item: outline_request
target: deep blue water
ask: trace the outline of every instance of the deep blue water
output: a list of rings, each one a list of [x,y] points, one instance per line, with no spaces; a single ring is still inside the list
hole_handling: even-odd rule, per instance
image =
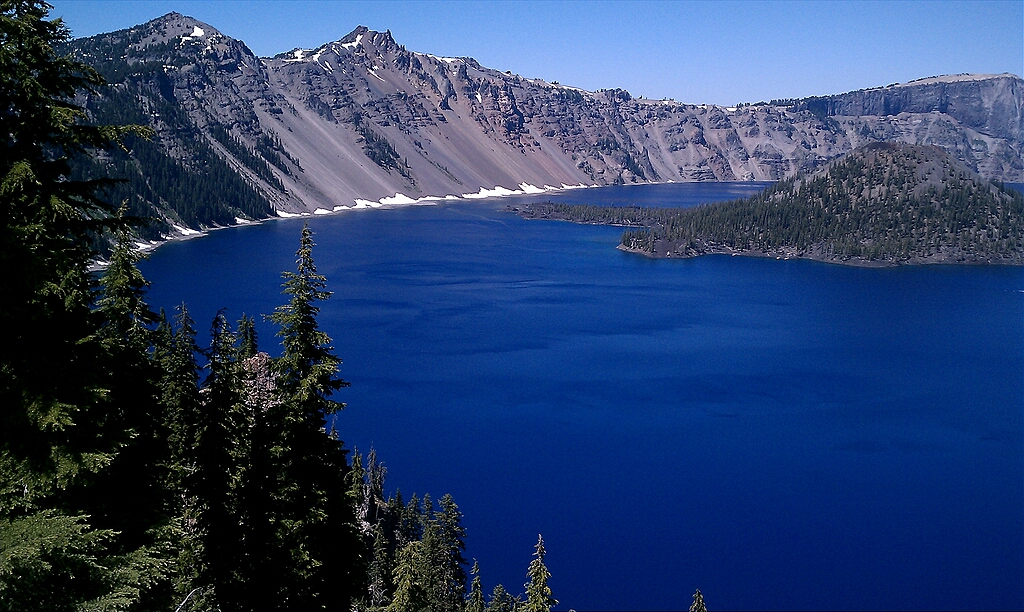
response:
[[[650,260],[615,250],[621,229],[521,219],[500,211],[510,199],[429,207],[363,211],[308,219],[317,237],[316,260],[335,293],[319,319],[343,358],[342,376],[353,384],[340,397],[349,404],[337,422],[343,439],[365,452],[373,445],[387,465],[389,488],[438,496],[450,491],[465,514],[469,557],[479,559],[486,591],[499,581],[514,593],[521,592],[536,535],[544,534],[554,594],[563,609],[687,609],[695,587],[703,590],[709,609],[903,609],[1024,608],[1024,269],[939,266],[864,270],[811,262],[712,256],[689,260]],[[216,232],[208,237],[164,246],[142,268],[153,284],[150,302],[168,308],[184,299],[201,327],[224,305],[232,316],[271,312],[280,302],[280,270],[292,269],[302,221],[293,219]],[[684,205],[720,198],[721,185],[668,185],[568,192],[597,204],[626,196]],[[277,351],[272,327],[260,325],[262,347]]]

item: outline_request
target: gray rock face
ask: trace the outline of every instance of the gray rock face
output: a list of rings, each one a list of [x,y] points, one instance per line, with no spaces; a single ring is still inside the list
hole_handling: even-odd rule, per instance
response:
[[[188,118],[196,137],[208,139],[229,164],[265,193],[279,211],[327,210],[402,194],[410,198],[470,194],[486,189],[671,181],[776,180],[800,171],[811,171],[865,143],[884,140],[941,146],[984,177],[1024,182],[1024,82],[1015,75],[966,75],[925,79],[905,84],[831,96],[730,107],[635,99],[623,90],[588,91],[484,68],[471,58],[446,58],[408,51],[390,35],[361,27],[338,40],[310,50],[297,49],[271,58],[257,58],[246,46],[193,19],[173,13],[130,30],[93,37],[90,49],[105,49],[106,57],[82,57],[91,62],[135,70],[141,104],[148,97],[174,103]],[[210,126],[221,126],[260,156],[259,142],[277,142],[283,164],[266,160],[285,189],[275,189],[211,136]],[[153,117],[157,131],[171,129]]]

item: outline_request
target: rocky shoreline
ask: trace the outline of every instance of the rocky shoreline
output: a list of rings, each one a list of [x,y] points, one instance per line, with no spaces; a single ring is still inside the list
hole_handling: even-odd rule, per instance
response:
[[[839,257],[823,253],[821,248],[816,246],[806,250],[800,250],[787,248],[768,251],[758,250],[739,250],[723,245],[707,246],[698,250],[690,248],[684,249],[678,244],[673,248],[667,245],[663,250],[657,247],[654,253],[641,249],[631,248],[621,244],[616,247],[620,251],[639,255],[652,259],[691,259],[707,255],[727,255],[782,260],[795,260],[800,259],[838,265],[867,268],[888,268],[909,265],[999,265],[1024,266],[1024,257],[993,258],[989,257],[979,257],[971,254],[950,252],[932,255],[927,257],[913,257],[903,260],[868,259],[860,257]]]

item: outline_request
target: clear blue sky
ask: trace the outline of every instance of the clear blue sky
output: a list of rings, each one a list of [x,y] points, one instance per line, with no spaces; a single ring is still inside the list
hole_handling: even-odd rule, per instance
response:
[[[52,16],[62,16],[76,37],[129,27],[172,11],[188,14],[247,44],[257,55],[268,56],[297,47],[310,48],[340,38],[359,25],[392,32],[396,40],[410,50],[449,56],[471,56],[489,67],[593,90],[620,87],[648,98],[671,98],[685,102],[726,104],[841,92],[942,74],[1024,72],[1024,2],[1017,0],[950,2],[937,0],[896,2],[786,1],[770,2],[634,1],[566,2],[551,0],[535,2],[279,1],[53,0]]]

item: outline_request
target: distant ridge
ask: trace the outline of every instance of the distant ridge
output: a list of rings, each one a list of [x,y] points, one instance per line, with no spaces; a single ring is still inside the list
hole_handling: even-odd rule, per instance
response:
[[[813,170],[870,141],[891,141],[938,145],[983,177],[1024,182],[1024,82],[1015,75],[957,75],[831,96],[726,107],[637,99],[621,88],[594,92],[489,69],[470,58],[449,58],[408,51],[389,34],[359,27],[334,42],[260,59],[244,44],[193,18],[173,13],[133,28],[73,41],[67,50],[97,68],[112,85],[86,101],[97,122],[137,121],[151,125],[158,134],[151,145],[134,143],[131,155],[113,154],[107,167],[132,181],[111,196],[129,200],[136,214],[155,214],[162,220],[152,231],[165,234],[276,215],[340,212],[349,208],[384,206],[449,197],[474,197],[511,192],[530,193],[567,186],[676,181],[777,180]]]

